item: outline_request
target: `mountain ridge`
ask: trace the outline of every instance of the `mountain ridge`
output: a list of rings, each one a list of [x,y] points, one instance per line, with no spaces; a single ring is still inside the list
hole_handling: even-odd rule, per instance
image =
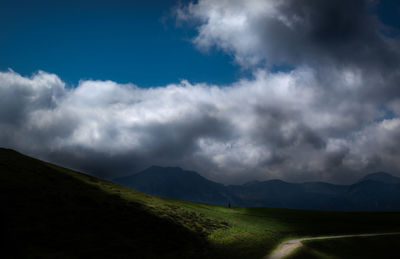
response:
[[[336,210],[348,211],[359,210],[400,210],[400,178],[385,172],[378,172],[367,174],[358,181],[349,185],[341,185],[324,182],[291,183],[278,179],[273,179],[265,181],[253,181],[240,185],[225,185],[211,181],[192,171],[187,171],[179,167],[170,167],[152,166],[136,174],[115,179],[114,182],[139,191],[163,197],[213,204],[254,207],[267,207],[301,209]],[[193,181],[194,175],[197,180]]]
[[[223,194],[224,185],[211,181],[203,177],[196,172],[192,171],[186,171],[179,167],[168,167],[152,166],[136,174],[116,179],[114,179],[114,182],[146,193],[151,193],[158,196],[163,197],[200,202],[214,204],[221,204],[228,199]],[[137,183],[132,188],[132,184],[125,184],[128,183]]]
[[[359,180],[359,182],[364,181],[370,180],[375,181],[387,183],[392,183],[397,184],[395,183],[400,183],[400,177],[397,177],[390,174],[386,172],[374,172],[376,173],[371,173],[366,175]]]

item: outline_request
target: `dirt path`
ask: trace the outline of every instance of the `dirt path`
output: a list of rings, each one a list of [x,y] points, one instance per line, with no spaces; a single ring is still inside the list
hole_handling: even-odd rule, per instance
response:
[[[264,259],[280,259],[285,257],[292,253],[296,248],[303,246],[302,241],[312,240],[329,239],[343,238],[358,237],[380,236],[387,235],[400,235],[400,232],[394,232],[392,233],[382,233],[360,234],[344,235],[326,236],[312,237],[306,238],[302,238],[290,240],[283,242],[280,244],[278,246],[272,253],[264,257]]]

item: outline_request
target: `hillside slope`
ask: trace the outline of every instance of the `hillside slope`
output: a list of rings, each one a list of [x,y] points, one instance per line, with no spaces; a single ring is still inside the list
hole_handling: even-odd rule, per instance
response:
[[[119,185],[28,157],[11,150],[0,149],[0,177],[1,227],[4,241],[0,243],[3,258],[200,258],[260,258],[267,254],[284,239],[317,235],[400,231],[399,219],[400,213],[394,212],[334,212],[238,207],[219,206],[161,198],[141,193]]]
[[[8,249],[13,258],[41,257],[62,258],[86,257],[109,258],[155,257],[159,256],[175,258],[184,255],[201,255],[205,242],[200,235],[174,222],[156,216],[145,209],[141,203],[128,202],[117,195],[108,193],[73,176],[37,160],[29,158],[11,150],[0,149],[0,181],[1,225],[6,242],[1,245]],[[96,178],[84,176],[89,181],[98,182]]]

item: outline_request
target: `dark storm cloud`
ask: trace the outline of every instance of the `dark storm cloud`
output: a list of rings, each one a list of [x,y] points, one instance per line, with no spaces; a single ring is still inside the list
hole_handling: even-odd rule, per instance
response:
[[[338,0],[321,1],[317,0],[245,1],[215,1],[203,0],[195,4],[191,4],[185,8],[180,9],[178,18],[182,20],[197,20],[201,25],[197,27],[199,33],[194,40],[195,44],[201,48],[207,48],[215,46],[233,54],[238,62],[244,66],[256,65],[266,61],[270,66],[279,64],[296,65],[310,65],[316,68],[322,65],[322,69],[332,69],[326,65],[343,66],[361,66],[366,69],[375,70],[378,65],[380,69],[392,69],[399,61],[399,42],[393,37],[388,37],[385,31],[396,30],[382,24],[373,12],[375,6],[377,2],[369,0],[356,0],[352,1]]]
[[[204,138],[220,140],[228,140],[231,136],[231,127],[229,127],[229,122],[225,121],[217,117],[208,115],[207,112],[201,109],[197,114],[189,115],[186,117],[177,119],[176,121],[169,121],[166,123],[152,123],[134,131],[142,132],[142,138],[141,142],[144,148],[143,152],[146,152],[149,157],[154,157],[160,160],[165,159],[164,163],[170,160],[179,160],[191,155],[198,150],[198,145],[197,140],[200,138]]]
[[[337,89],[342,83],[338,79],[351,76],[362,77],[363,89],[352,94],[356,95],[357,101],[369,99],[384,102],[396,95],[400,94],[397,82],[400,80],[400,34],[398,29],[389,27],[380,22],[374,11],[378,2],[369,0],[357,0],[353,1],[333,0],[321,1],[317,0],[247,1],[216,1],[202,0],[195,4],[191,4],[179,10],[177,18],[185,21],[192,20],[199,22],[197,28],[198,34],[193,40],[194,44],[201,49],[208,49],[214,46],[233,55],[237,63],[248,69],[272,68],[277,65],[285,67],[308,67],[315,72],[315,77],[319,82],[319,87],[332,88],[329,94],[335,98],[345,97],[350,93]],[[386,33],[389,31],[397,31],[397,33]]]
[[[313,132],[310,128],[303,124],[302,114],[295,109],[286,107],[270,107],[256,107],[255,112],[259,120],[256,128],[255,126],[253,136],[258,136],[262,142],[264,142],[269,145],[272,145],[276,148],[284,148],[291,145],[310,145],[317,149],[323,149],[326,145],[323,139],[319,136],[317,132]]]
[[[284,18],[285,25],[282,26],[281,31],[276,34],[277,46],[280,42],[280,34],[291,34],[293,41],[289,41],[286,50],[292,53],[292,57],[288,57],[288,62],[312,63],[316,61],[322,62],[329,61],[336,63],[340,66],[347,65],[356,65],[375,69],[377,65],[388,68],[398,63],[398,50],[389,44],[390,38],[385,39],[381,32],[385,26],[379,22],[378,18],[371,13],[374,4],[368,0],[356,0],[352,1],[338,0],[333,1],[303,0],[298,1],[283,1],[278,5],[277,10]]]

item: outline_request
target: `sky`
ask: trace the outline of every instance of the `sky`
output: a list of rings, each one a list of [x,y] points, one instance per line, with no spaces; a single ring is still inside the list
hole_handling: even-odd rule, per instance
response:
[[[134,83],[143,87],[160,86],[186,79],[196,82],[206,81],[212,83],[225,84],[233,82],[245,73],[236,67],[227,53],[215,51],[205,54],[195,49],[190,41],[196,31],[188,26],[178,27],[172,11],[179,3],[175,1],[120,1],[86,1],[34,1],[4,0],[0,12],[2,39],[0,43],[0,69],[5,70],[9,68],[28,76],[40,70],[56,74],[71,86],[77,85],[81,79],[111,80],[121,83]]]
[[[326,0],[219,0],[178,1],[3,1],[0,13],[0,146],[14,149],[30,155],[105,178],[113,178],[134,173],[152,165],[176,166],[195,171],[210,179],[227,184],[238,184],[254,180],[281,179],[294,182],[325,181],[336,183],[350,183],[371,172],[384,171],[400,176],[400,18],[400,3],[387,0]]]

